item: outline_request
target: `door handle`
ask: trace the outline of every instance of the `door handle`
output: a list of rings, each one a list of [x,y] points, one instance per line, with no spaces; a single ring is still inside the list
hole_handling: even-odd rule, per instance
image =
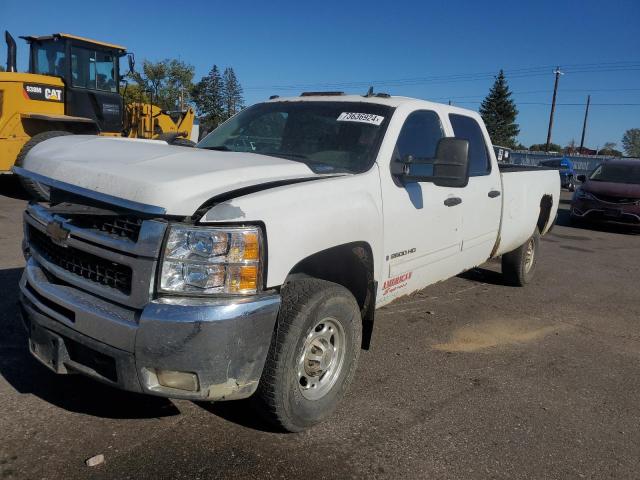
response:
[[[462,199],[458,197],[450,197],[444,200],[444,205],[445,205],[449,207],[455,206],[461,203],[462,203]]]
[[[501,195],[501,192],[496,190],[492,190],[488,192],[488,197],[491,198],[495,198]]]

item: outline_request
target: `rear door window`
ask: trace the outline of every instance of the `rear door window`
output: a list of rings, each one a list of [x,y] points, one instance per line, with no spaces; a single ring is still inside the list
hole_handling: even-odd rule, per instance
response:
[[[464,139],[469,141],[470,176],[477,176],[488,175],[491,171],[491,165],[486,143],[480,126],[477,121],[470,117],[457,114],[450,114],[449,117],[456,138]]]

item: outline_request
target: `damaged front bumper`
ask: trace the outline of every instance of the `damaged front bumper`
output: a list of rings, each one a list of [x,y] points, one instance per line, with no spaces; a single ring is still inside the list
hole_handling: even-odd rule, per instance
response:
[[[52,281],[34,259],[30,257],[20,282],[21,313],[29,334],[29,348],[34,356],[57,373],[80,373],[125,390],[167,397],[197,400],[229,400],[249,397],[256,390],[267,355],[281,299],[277,294],[215,299],[185,298],[160,298],[151,302],[141,310],[129,309],[60,282]],[[192,380],[187,387],[180,379]]]

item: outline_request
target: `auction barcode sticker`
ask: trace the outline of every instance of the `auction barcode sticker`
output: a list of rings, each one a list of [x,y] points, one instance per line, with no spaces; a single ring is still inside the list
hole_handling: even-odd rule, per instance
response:
[[[344,112],[340,114],[337,120],[340,121],[346,121],[366,123],[379,126],[384,119],[384,117],[373,114],[348,112]]]

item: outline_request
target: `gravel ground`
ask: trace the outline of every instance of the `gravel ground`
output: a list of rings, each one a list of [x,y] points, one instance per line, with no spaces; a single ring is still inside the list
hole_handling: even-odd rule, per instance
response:
[[[396,302],[378,312],[372,350],[363,352],[353,386],[332,419],[302,434],[276,434],[255,418],[245,402],[202,404],[141,396],[118,391],[81,377],[53,375],[29,356],[23,331],[16,320],[17,283],[24,263],[20,252],[21,212],[25,203],[11,177],[0,177],[0,404],[0,479],[153,478],[431,478],[638,478],[640,465],[640,329],[640,236],[609,228],[589,229],[568,227],[566,210],[569,196],[565,193],[557,228],[542,241],[536,281],[525,289],[503,286],[498,264],[493,262]],[[103,453],[106,462],[94,467],[85,466],[85,459]]]

